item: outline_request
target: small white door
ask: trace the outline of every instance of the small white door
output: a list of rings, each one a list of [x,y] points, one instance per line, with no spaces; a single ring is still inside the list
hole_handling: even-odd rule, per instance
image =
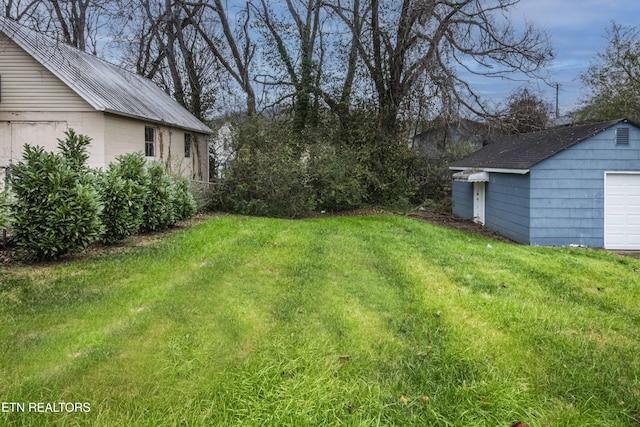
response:
[[[606,173],[605,178],[605,248],[609,249],[634,250],[640,250],[640,174],[634,173]]]
[[[484,225],[485,223],[485,182],[474,182],[473,190],[474,196],[473,210],[474,218],[473,217],[474,222]]]

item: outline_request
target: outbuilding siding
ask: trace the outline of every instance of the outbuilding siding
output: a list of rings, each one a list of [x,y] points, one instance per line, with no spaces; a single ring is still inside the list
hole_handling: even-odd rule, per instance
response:
[[[491,173],[489,181],[486,185],[485,212],[486,219],[485,226],[515,241],[525,244],[529,244],[529,217],[529,176],[498,173]]]
[[[591,247],[604,247],[604,175],[606,171],[636,171],[640,169],[640,130],[627,124],[621,123],[604,131],[549,158],[532,167],[530,172],[531,198],[531,244],[547,246],[580,245]],[[616,145],[616,130],[619,126],[630,128],[629,145]]]
[[[4,35],[0,33],[0,65],[1,87],[0,111],[59,111],[63,112],[74,111],[93,111],[92,107],[59,79]]]
[[[462,219],[469,220],[473,218],[473,184],[468,182],[453,181],[452,186],[452,211],[453,215]]]
[[[67,128],[90,137],[88,166],[105,168],[121,154],[145,151],[145,125],[157,129],[155,159],[163,162],[170,172],[203,181],[208,180],[208,161],[207,136],[212,131],[152,82],[69,46],[44,36],[8,19],[0,17],[0,173],[8,166],[21,160],[24,144],[39,145],[50,151],[57,151],[58,140],[63,138]],[[190,134],[192,139],[190,157],[185,158],[185,134]]]

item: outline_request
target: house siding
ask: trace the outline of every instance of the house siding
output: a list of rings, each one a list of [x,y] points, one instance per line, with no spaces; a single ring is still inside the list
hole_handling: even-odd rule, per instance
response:
[[[486,215],[485,226],[517,242],[525,244],[529,244],[529,228],[530,224],[529,207],[529,176],[498,173],[491,173],[486,189],[485,208]]]
[[[457,181],[453,181],[452,186],[452,211],[453,215],[459,218],[467,220],[473,219],[473,183]]]
[[[21,161],[25,143],[44,147],[48,151],[57,151],[58,139],[64,138],[64,132],[69,129],[90,137],[88,166],[105,168],[119,155],[144,150],[144,126],[151,126],[157,129],[155,159],[163,162],[170,172],[196,180],[208,181],[208,152],[206,135],[195,133],[189,158],[184,158],[184,136],[187,129],[197,129],[205,133],[208,128],[175,102],[166,96],[151,82],[129,73],[116,82],[118,90],[124,91],[121,97],[106,97],[127,104],[123,110],[113,109],[110,103],[94,108],[86,99],[93,103],[103,95],[112,85],[91,87],[97,93],[77,92],[71,88],[78,88],[76,74],[80,68],[70,67],[67,59],[77,56],[57,55],[49,49],[38,49],[34,52],[28,53],[33,44],[26,43],[25,50],[0,31],[0,176],[9,164]],[[112,66],[82,56],[84,65],[97,64],[97,68],[81,68],[92,70],[114,70]],[[153,114],[148,111],[138,111],[142,98],[152,100]],[[131,118],[146,112],[151,119]],[[103,75],[112,77],[122,77],[121,71]],[[143,91],[149,92],[150,98],[140,96],[140,84]],[[56,76],[61,76],[67,83],[71,80],[76,83],[68,85]],[[55,74],[41,64],[50,65]],[[170,125],[158,125],[158,119],[162,122]],[[103,112],[113,110],[116,114]],[[45,43],[40,46],[51,47]],[[86,90],[87,86],[79,85]]]
[[[0,111],[63,111],[68,112],[93,111],[92,106],[73,91],[52,73],[34,59],[16,44],[4,35],[0,33]]]
[[[529,175],[517,175],[498,173],[491,173],[485,188],[485,227],[497,232],[517,242],[529,244]],[[453,215],[462,219],[470,220],[474,218],[473,205],[473,183],[454,181],[452,187],[452,211]]]
[[[22,158],[24,144],[37,145],[42,147],[47,151],[57,151],[58,139],[63,139],[65,130],[74,129],[76,133],[88,135],[92,140],[88,147],[89,159],[87,163],[90,167],[99,167],[104,166],[104,125],[103,114],[98,112],[86,113],[76,113],[68,112],[63,115],[56,113],[34,112],[24,112],[14,113],[0,112],[0,168],[21,160]]]
[[[180,174],[195,180],[208,180],[208,154],[206,136],[196,134],[196,140],[192,143],[191,158],[184,158],[184,136],[186,132],[183,130],[119,116],[106,114],[106,131],[105,158],[112,162],[118,156],[126,153],[137,152],[144,152],[144,130],[146,125],[155,128],[155,142],[154,159],[162,162],[170,173]]]
[[[640,130],[628,124],[621,123],[571,147],[532,167],[530,173],[530,204],[531,226],[530,245],[552,246],[581,245],[591,247],[604,247],[604,176],[606,171],[640,171]],[[616,130],[619,126],[630,128],[629,145],[616,145]]]

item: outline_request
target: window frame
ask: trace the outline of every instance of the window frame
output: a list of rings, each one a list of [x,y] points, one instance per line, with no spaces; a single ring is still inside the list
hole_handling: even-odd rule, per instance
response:
[[[144,137],[145,141],[145,147],[144,151],[145,157],[155,157],[155,128],[151,126],[145,126],[145,133]]]
[[[192,134],[190,133],[185,133],[184,136],[184,158],[191,158],[191,154],[192,142],[194,139]]]

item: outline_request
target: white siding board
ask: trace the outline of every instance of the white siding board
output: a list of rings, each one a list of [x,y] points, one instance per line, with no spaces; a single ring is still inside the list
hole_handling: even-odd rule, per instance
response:
[[[144,152],[145,125],[156,128],[154,159],[163,162],[170,172],[198,180],[208,180],[208,151],[206,147],[206,138],[202,136],[197,137],[199,146],[195,146],[196,142],[192,142],[191,158],[184,158],[184,137],[185,131],[177,128],[168,127],[111,114],[107,114],[105,128],[105,157],[111,162],[118,156],[126,153],[137,152]]]
[[[64,137],[64,131],[70,128],[91,138],[88,165],[92,167],[105,167],[119,155],[135,151],[144,151],[144,125],[150,125],[158,128],[156,158],[164,162],[172,171],[197,180],[208,181],[208,153],[206,135],[196,133],[192,146],[190,158],[184,158],[184,129],[196,129],[210,133],[208,128],[160,90],[153,83],[85,54],[73,53],[87,65],[94,64],[94,68],[75,67],[68,59],[77,57],[56,54],[48,44],[26,45],[27,49],[35,49],[29,53],[0,31],[0,167],[21,160],[23,143],[43,146],[49,151],[57,151],[57,139]],[[100,110],[85,100],[101,97],[118,100],[117,107],[124,111],[114,110],[113,114]],[[90,88],[95,89],[96,93],[87,99],[85,92],[75,92],[79,80],[91,82]],[[88,72],[78,72],[82,70],[100,69],[109,71],[105,80]],[[153,115],[145,110],[140,112],[142,104],[153,109]],[[118,80],[117,84],[101,85],[111,78]],[[69,54],[73,49],[67,46],[57,46]],[[56,67],[67,70],[62,74],[54,74]],[[103,108],[109,112],[113,105],[109,104]],[[158,121],[173,123],[169,125],[159,125]],[[139,119],[148,112],[149,119]]]
[[[12,20],[0,17],[0,31],[62,81],[97,111],[110,112],[124,116],[203,133],[210,134],[210,129],[150,80],[130,72],[70,46],[45,36]]]
[[[4,35],[0,33],[0,64],[1,88],[0,111],[94,111],[91,106],[54,75]]]
[[[13,158],[12,153],[11,126],[10,122],[0,122],[0,168],[6,167],[11,163]]]

